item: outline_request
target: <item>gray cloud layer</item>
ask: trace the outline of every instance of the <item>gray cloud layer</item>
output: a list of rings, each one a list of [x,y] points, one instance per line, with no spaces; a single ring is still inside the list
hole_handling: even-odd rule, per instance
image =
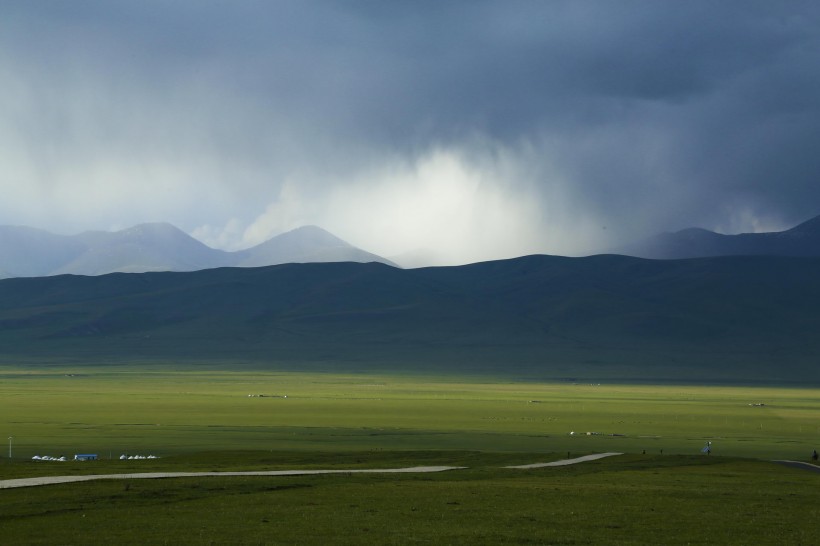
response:
[[[247,245],[303,223],[316,223],[373,252],[392,254],[426,246],[459,262],[533,252],[580,254],[650,233],[695,225],[730,232],[782,228],[820,213],[820,62],[820,7],[814,2],[600,2],[587,1],[422,2],[106,1],[4,2],[0,9],[0,223],[28,224],[65,232],[123,226],[150,220],[170,221],[211,243],[230,248]]]

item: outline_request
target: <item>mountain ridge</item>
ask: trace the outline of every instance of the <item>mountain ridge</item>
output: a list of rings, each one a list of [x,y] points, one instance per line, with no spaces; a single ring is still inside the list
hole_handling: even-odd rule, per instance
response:
[[[461,266],[401,270],[379,263],[306,263],[253,268],[221,268],[191,272],[23,278],[0,280],[0,361],[25,359],[49,362],[69,355],[85,362],[143,361],[206,364],[211,361],[276,369],[342,371],[368,370],[460,374],[477,373],[546,379],[585,377],[622,381],[676,380],[691,381],[819,383],[820,327],[820,258],[766,257],[728,257],[682,260],[652,260],[610,255],[576,258],[539,255]]]
[[[0,226],[0,278],[50,276],[63,274],[100,275],[116,272],[187,271],[233,266],[244,267],[264,266],[290,262],[335,261],[375,261],[396,265],[386,259],[353,246],[317,226],[307,226],[286,232],[248,249],[232,252],[211,248],[169,223],[143,223],[116,232],[89,231],[74,235],[59,235],[26,226]]]
[[[681,259],[726,256],[757,255],[780,256],[820,256],[820,216],[816,216],[789,229],[777,232],[753,233],[743,233],[730,235],[722,234],[701,228],[689,228],[671,233],[662,233],[615,250],[613,253],[652,259]]]

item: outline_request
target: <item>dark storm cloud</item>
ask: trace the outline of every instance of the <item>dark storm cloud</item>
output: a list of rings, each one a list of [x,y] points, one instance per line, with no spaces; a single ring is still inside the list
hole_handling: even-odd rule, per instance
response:
[[[317,220],[338,204],[344,191],[366,198],[390,172],[431,173],[430,164],[474,182],[461,184],[485,203],[506,202],[511,212],[537,204],[526,216],[533,224],[529,233],[515,232],[533,252],[583,252],[616,240],[695,225],[732,231],[786,226],[820,213],[819,156],[815,151],[820,140],[820,10],[814,2],[552,2],[518,1],[492,2],[105,2],[8,2],[2,7],[0,68],[16,82],[2,96],[21,105],[3,110],[0,138],[22,148],[48,151],[38,164],[21,160],[13,177],[43,187],[76,185],[86,174],[76,163],[98,165],[97,176],[122,187],[115,193],[146,197],[144,208],[189,228],[233,219],[247,227],[266,206],[278,216]],[[163,194],[194,191],[199,184],[204,195],[198,212],[176,211]],[[134,178],[109,176],[119,163],[155,182],[136,190]],[[397,176],[408,185],[428,186],[417,176]],[[574,246],[537,234],[559,233]],[[404,190],[384,193],[383,207]],[[51,190],[24,197],[54,199]],[[337,226],[354,221],[336,215]],[[114,198],[102,191],[100,202]]]

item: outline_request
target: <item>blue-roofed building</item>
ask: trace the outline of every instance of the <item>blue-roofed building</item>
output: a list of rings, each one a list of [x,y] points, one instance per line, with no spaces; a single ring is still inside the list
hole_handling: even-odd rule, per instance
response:
[[[75,453],[74,460],[78,461],[82,461],[97,460],[98,458],[97,454],[76,454]]]

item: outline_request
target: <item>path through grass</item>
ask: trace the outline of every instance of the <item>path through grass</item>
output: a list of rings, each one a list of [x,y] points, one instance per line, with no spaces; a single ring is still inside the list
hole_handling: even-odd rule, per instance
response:
[[[630,455],[565,467],[519,470],[480,465],[463,471],[426,475],[347,475],[209,478],[89,482],[1,492],[0,524],[6,538],[15,544],[56,543],[178,544],[406,544],[410,543],[461,544],[811,544],[820,540],[820,475],[765,462],[715,457]]]

